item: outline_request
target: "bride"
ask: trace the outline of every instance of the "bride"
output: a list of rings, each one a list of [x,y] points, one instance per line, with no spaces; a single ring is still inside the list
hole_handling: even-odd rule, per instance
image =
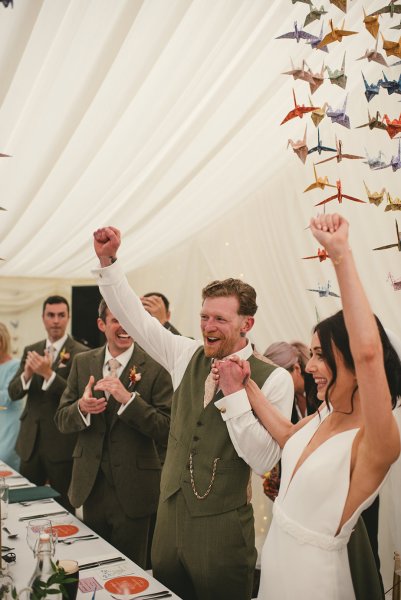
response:
[[[318,216],[311,220],[311,231],[320,244],[324,246],[334,265],[341,294],[343,310],[317,324],[311,341],[311,357],[305,369],[314,377],[317,398],[323,401],[318,413],[305,418],[294,425],[267,402],[252,379],[248,363],[234,356],[214,364],[214,374],[224,395],[229,394],[245,385],[250,406],[268,432],[282,448],[282,475],[279,495],[274,503],[272,523],[262,553],[261,583],[258,598],[268,600],[355,600],[346,547],[353,528],[362,511],[372,503],[385,479],[390,467],[400,454],[400,435],[392,411],[401,392],[401,367],[399,359],[378,319],[373,314],[358,276],[348,239],[348,223],[340,214]]]

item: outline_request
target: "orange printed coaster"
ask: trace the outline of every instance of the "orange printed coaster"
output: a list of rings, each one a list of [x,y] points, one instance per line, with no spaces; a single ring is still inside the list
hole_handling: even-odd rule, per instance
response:
[[[0,471],[0,477],[8,477],[13,474],[12,471],[6,470],[2,471]]]
[[[145,579],[141,577],[137,576],[121,576],[109,580],[104,584],[104,588],[109,592],[113,594],[122,595],[126,595],[139,593],[145,591],[149,586],[149,582]]]
[[[59,538],[61,538],[69,536],[76,534],[79,530],[78,526],[67,524],[58,524],[60,525],[54,524],[56,525],[52,525],[52,530],[56,532],[57,532]]]

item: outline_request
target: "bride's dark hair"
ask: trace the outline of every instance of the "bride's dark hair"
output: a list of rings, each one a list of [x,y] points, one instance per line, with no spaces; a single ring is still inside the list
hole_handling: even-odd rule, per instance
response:
[[[337,378],[337,367],[333,349],[333,344],[342,355],[346,367],[355,373],[355,367],[349,343],[349,338],[344,319],[342,310],[321,321],[314,327],[313,332],[318,335],[322,352],[322,358],[327,364],[332,374],[332,379],[326,390],[325,399],[328,404],[328,393],[335,383]],[[392,406],[394,409],[397,403],[397,399],[401,397],[401,364],[399,356],[390,341],[379,319],[375,316],[383,349],[384,366],[392,400]],[[310,391],[311,399],[316,401],[316,386]],[[353,398],[357,388],[357,384],[351,397],[351,413],[353,408]]]

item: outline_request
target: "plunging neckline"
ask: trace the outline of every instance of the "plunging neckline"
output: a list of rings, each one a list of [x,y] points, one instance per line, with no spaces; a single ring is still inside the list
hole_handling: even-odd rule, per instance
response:
[[[317,412],[315,418],[310,421],[305,426],[313,423],[315,419],[319,418],[320,413],[321,421],[312,433],[311,437],[309,438],[308,442],[304,447],[301,453],[293,470],[290,478],[283,498],[285,498],[293,481],[294,478],[302,467],[307,462],[310,457],[314,455],[317,450],[323,446],[328,442],[337,436],[350,431],[354,431],[359,429],[359,427],[356,427],[348,429],[335,433],[326,439],[310,452],[300,464],[300,461],[305,451],[311,443],[317,433],[320,426],[325,420],[333,411],[326,407],[326,414],[322,415],[321,413]]]

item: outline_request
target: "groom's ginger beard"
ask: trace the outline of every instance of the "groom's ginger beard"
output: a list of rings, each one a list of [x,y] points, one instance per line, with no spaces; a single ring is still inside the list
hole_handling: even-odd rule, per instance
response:
[[[243,330],[244,321],[248,318],[238,314],[239,303],[237,298],[233,296],[226,297],[207,297],[204,301],[201,312],[201,327],[204,343],[204,352],[207,357],[220,359],[239,351],[246,346],[246,339]]]

